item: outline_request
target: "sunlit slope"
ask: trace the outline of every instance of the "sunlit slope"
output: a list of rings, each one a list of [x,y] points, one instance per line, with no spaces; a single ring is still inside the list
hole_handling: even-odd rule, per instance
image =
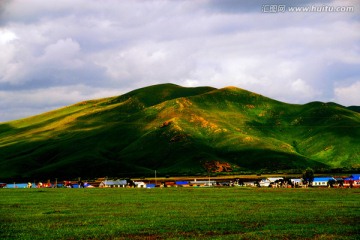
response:
[[[232,87],[217,89],[208,87],[194,88],[185,88],[171,84],[162,84],[139,89],[118,97],[88,101],[30,118],[6,123],[0,125],[0,177],[38,177],[117,176],[129,174],[151,174],[155,169],[162,174],[191,174],[219,170],[209,167],[213,162],[226,163],[230,166],[227,171],[303,169],[309,166],[315,168],[348,167],[356,167],[360,165],[360,114],[354,111],[333,103],[312,103],[304,105],[292,105],[276,101],[248,91]]]

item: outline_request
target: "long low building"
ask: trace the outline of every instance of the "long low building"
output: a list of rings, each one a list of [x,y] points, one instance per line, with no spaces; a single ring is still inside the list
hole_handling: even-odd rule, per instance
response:
[[[197,187],[206,186],[214,186],[216,185],[216,181],[206,180],[193,180],[195,181],[190,181],[189,184],[189,186],[199,186]]]
[[[333,182],[337,182],[336,181],[333,177],[314,177],[314,180],[312,182],[312,186],[315,187],[328,187],[331,181]]]
[[[270,178],[262,179],[259,183],[260,187],[269,187],[271,185],[276,183],[280,181],[282,181],[285,179],[282,177],[268,177]]]
[[[107,188],[112,187],[124,187],[128,186],[128,182],[127,180],[123,180],[117,179],[119,180],[106,180],[102,181],[99,185],[99,187],[103,187]]]

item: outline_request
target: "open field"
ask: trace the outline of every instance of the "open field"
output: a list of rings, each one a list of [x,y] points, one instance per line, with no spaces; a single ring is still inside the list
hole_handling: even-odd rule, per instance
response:
[[[0,189],[0,239],[157,239],[360,239],[360,226],[359,222],[360,212],[360,189],[283,189],[239,188],[197,188],[113,189]]]

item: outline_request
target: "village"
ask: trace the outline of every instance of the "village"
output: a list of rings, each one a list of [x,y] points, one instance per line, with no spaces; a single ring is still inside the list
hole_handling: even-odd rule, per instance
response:
[[[100,178],[94,181],[83,181],[79,179],[76,181],[57,181],[51,182],[49,179],[47,182],[9,183],[0,183],[0,188],[150,188],[189,187],[236,187],[287,188],[305,188],[309,187],[332,188],[360,188],[360,174],[352,174],[346,177],[330,176],[319,176],[309,179],[274,176],[259,178],[240,177],[236,178],[224,178],[218,177],[211,179],[210,177],[206,178],[203,177],[190,179],[188,178],[177,178],[175,179],[167,178],[136,179],[116,179]]]

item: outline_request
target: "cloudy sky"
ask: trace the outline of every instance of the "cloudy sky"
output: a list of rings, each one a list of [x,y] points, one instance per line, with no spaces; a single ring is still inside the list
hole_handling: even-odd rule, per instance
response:
[[[285,10],[278,11],[280,0],[178,0],[166,1],[104,0],[0,0],[0,122],[29,116],[84,100],[119,95],[134,89],[150,85],[169,82],[185,86],[211,86],[220,88],[231,85],[253,91],[278,100],[293,103],[304,103],[317,100],[326,102],[334,101],[346,106],[360,104],[360,4],[358,0],[321,1],[296,0],[286,1]],[[342,12],[292,12],[289,7],[310,7],[314,6],[331,7],[351,6],[354,11]]]

